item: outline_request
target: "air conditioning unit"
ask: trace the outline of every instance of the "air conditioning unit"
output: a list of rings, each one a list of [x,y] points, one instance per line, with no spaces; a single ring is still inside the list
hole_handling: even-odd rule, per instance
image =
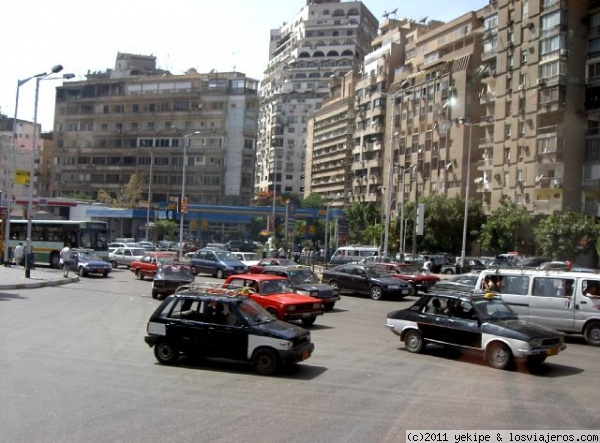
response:
[[[561,49],[559,52],[560,56],[567,56],[569,55],[569,51],[566,49]]]
[[[523,83],[524,84],[520,84],[518,88],[520,90],[524,90],[526,89],[526,85]]]
[[[545,78],[538,78],[537,81],[537,85],[540,86],[545,84],[546,82]]]

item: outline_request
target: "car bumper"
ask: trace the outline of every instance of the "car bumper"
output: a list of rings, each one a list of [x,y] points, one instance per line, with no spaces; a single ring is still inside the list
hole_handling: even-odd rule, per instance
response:
[[[529,349],[517,349],[518,355],[515,355],[516,358],[520,357],[524,358],[532,356],[541,355],[547,355],[549,356],[556,355],[560,352],[566,350],[566,345],[563,343],[554,347],[549,347]]]
[[[324,311],[311,311],[313,312],[285,313],[284,318],[285,321],[301,320],[302,319],[314,317],[321,315],[323,315]]]
[[[290,350],[280,351],[279,352],[280,357],[284,363],[293,363],[302,361],[307,359],[311,356],[314,349],[314,343],[310,342]]]

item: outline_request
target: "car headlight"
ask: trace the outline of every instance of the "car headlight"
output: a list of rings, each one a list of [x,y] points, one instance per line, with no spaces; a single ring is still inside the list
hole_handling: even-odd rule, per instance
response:
[[[325,307],[320,303],[314,303],[313,305],[313,309],[322,309]]]
[[[305,290],[296,290],[297,293],[301,295],[308,296],[310,296],[311,295],[309,291]]]
[[[541,347],[543,342],[543,340],[541,339],[531,339],[533,340],[529,340],[529,345],[533,348]]]
[[[280,346],[285,349],[291,349],[293,346],[293,342],[288,340],[283,340],[279,342]]]
[[[295,311],[297,308],[297,306],[293,305],[286,307],[286,311]]]
[[[399,289],[399,285],[389,285],[389,287],[388,285],[389,289]]]

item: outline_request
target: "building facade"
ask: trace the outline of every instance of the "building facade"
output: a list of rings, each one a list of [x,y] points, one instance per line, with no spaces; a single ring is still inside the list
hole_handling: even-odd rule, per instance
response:
[[[261,85],[256,164],[255,193],[274,190],[278,194],[285,193],[302,194],[304,186],[304,168],[308,119],[328,95],[333,79],[342,77],[347,73],[357,69],[362,62],[365,53],[369,52],[370,42],[376,37],[378,22],[362,2],[341,2],[337,0],[307,0],[305,7],[288,23],[271,32],[269,60]]]
[[[192,69],[182,75],[174,75],[156,68],[156,57],[118,53],[114,71],[88,73],[85,81],[68,82],[57,89],[54,134],[55,142],[51,177],[48,186],[50,196],[95,198],[101,190],[115,197],[135,173],[141,175],[147,186],[151,205],[179,198],[185,179],[185,193],[190,203],[217,204],[249,204],[253,194],[253,175],[256,134],[258,81],[237,72],[217,73],[199,73]]]

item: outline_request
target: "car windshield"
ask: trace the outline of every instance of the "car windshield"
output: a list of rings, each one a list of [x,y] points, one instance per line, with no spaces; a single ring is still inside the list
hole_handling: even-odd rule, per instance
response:
[[[309,270],[295,270],[293,271],[289,271],[289,278],[293,284],[312,283],[319,283],[318,278]]]
[[[365,270],[368,277],[388,277],[392,274],[388,270],[382,267],[378,266],[368,266],[370,267],[365,267]]]
[[[496,298],[489,299],[485,298],[474,300],[473,302],[477,308],[482,318],[488,320],[494,320],[517,319],[517,315],[512,311],[510,307],[500,300]]]
[[[233,260],[237,260],[237,259],[232,253],[225,251],[217,251],[219,252],[215,252],[215,254],[218,258],[220,260],[224,261]]]
[[[87,261],[98,260],[102,260],[98,255],[93,252],[79,252],[79,259],[82,260]]]
[[[141,256],[145,255],[146,251],[145,249],[141,248],[137,248],[135,249],[131,249],[131,254],[134,256]]]
[[[287,279],[283,279],[279,280],[270,280],[261,282],[261,292],[263,295],[289,292],[293,292],[293,289],[290,283]]]
[[[243,253],[242,256],[244,260],[259,260],[259,258],[257,254],[255,253]]]
[[[186,265],[176,264],[163,264],[158,268],[157,274],[161,277],[173,277],[175,278],[188,277],[192,275],[191,272],[190,267]]]
[[[243,299],[238,305],[238,309],[241,315],[249,325],[271,322],[275,320],[268,312],[255,302],[250,299]]]

